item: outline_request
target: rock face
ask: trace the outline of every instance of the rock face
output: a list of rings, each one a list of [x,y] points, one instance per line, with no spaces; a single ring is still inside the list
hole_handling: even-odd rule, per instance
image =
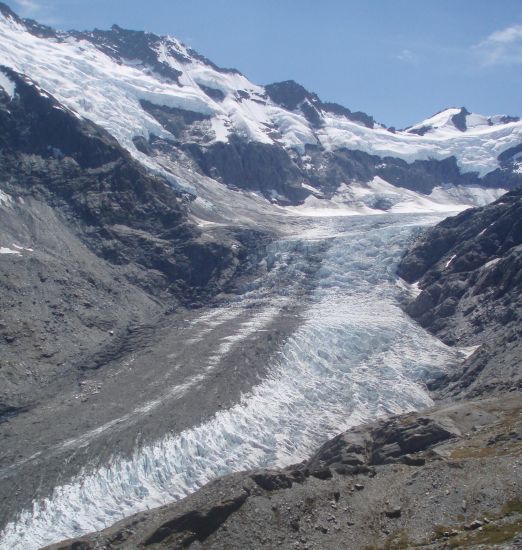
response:
[[[308,91],[304,87],[292,80],[270,84],[265,86],[266,94],[276,103],[292,111],[298,108],[304,108],[304,113],[308,120],[317,127],[323,125],[320,112],[325,111],[343,116],[350,120],[364,124],[367,128],[372,128],[376,125],[373,117],[362,112],[353,112],[349,109],[335,103],[322,102],[317,95]]]
[[[168,185],[166,181],[150,174],[138,163],[105,131],[65,110],[51,98],[42,95],[33,84],[6,69],[17,86],[17,96],[8,103],[4,102],[0,120],[3,174],[7,181],[6,192],[14,191],[16,187],[27,195],[34,194],[52,206],[61,208],[73,219],[92,249],[103,258],[116,265],[127,265],[132,262],[145,271],[153,270],[160,276],[152,285],[147,283],[145,274],[143,283],[152,292],[170,291],[184,293],[207,286],[211,279],[233,264],[233,256],[224,244],[200,241],[201,232],[187,221],[183,197]]]
[[[2,357],[0,376],[0,420],[15,414],[37,398],[42,384],[70,369],[97,368],[110,347],[114,354],[127,335],[144,323],[149,325],[160,312],[183,305],[205,304],[226,286],[235,273],[244,249],[240,230],[232,234],[221,232],[218,240],[209,232],[205,235],[187,220],[186,197],[177,192],[162,178],[149,173],[103,129],[65,109],[28,79],[5,68],[18,91],[13,99],[0,90],[0,169],[2,173],[0,200],[2,243],[6,253],[0,256],[0,346]],[[71,330],[77,336],[71,342]]]
[[[494,203],[482,208],[468,210],[455,217],[449,218],[424,233],[403,258],[398,269],[399,275],[410,283],[416,282],[421,292],[414,300],[408,302],[406,309],[424,327],[450,345],[479,347],[464,364],[463,371],[452,373],[447,380],[439,380],[438,384],[445,393],[460,394],[463,390],[474,395],[488,393],[494,388],[500,390],[520,388],[522,374],[520,370],[522,328],[520,314],[522,310],[522,190],[518,189],[507,194]]]
[[[374,424],[366,424],[339,435],[325,444],[309,462],[306,467],[312,475],[316,471],[326,468],[332,468],[341,473],[346,473],[364,471],[371,466],[401,462],[407,462],[411,460],[411,455],[425,450],[430,447],[461,434],[450,419],[433,418],[429,416],[404,417],[378,422]]]

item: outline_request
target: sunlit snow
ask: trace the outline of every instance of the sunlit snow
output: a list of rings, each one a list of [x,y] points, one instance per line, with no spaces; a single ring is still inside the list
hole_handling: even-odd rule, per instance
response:
[[[8,247],[0,247],[0,255],[21,255],[20,251],[15,249],[12,249]]]
[[[428,196],[408,189],[394,186],[379,177],[375,177],[372,181],[365,183],[352,182],[348,185],[342,184],[331,199],[324,199],[315,195],[307,198],[301,206],[287,207],[287,211],[298,215],[318,217],[382,214],[383,210],[394,213],[450,212],[457,212],[473,206],[479,206],[487,204],[497,199],[505,193],[506,189],[488,189],[476,186],[457,186],[435,187]]]
[[[12,197],[8,194],[0,190],[0,206],[10,206],[12,203]]]
[[[290,112],[275,104],[266,97],[263,87],[254,84],[238,72],[222,72],[194,56],[183,44],[171,37],[162,38],[157,47],[158,59],[180,72],[179,84],[158,76],[135,60],[118,63],[103,53],[89,42],[71,37],[61,40],[39,38],[28,33],[23,26],[9,18],[0,15],[0,62],[28,76],[70,109],[104,127],[139,160],[151,169],[165,173],[152,159],[135,148],[132,139],[135,135],[172,137],[152,116],[141,108],[140,100],[202,113],[211,117],[210,141],[227,141],[231,133],[262,143],[279,143],[304,155],[306,144],[321,145],[327,150],[342,148],[364,151],[374,155],[395,157],[411,162],[415,160],[442,159],[455,156],[462,171],[476,171],[482,176],[498,167],[498,155],[522,140],[522,122],[501,123],[501,117],[484,117],[480,115],[468,115],[468,131],[461,132],[448,122],[459,109],[449,109],[417,125],[433,124],[436,130],[421,136],[405,132],[392,133],[378,125],[372,129],[341,116],[324,112],[325,124],[319,129],[313,128],[301,112]],[[199,85],[219,90],[224,96],[223,101],[211,99]],[[169,53],[169,48],[175,48],[186,61],[181,61]],[[184,186],[184,182],[171,178],[173,185]]]
[[[7,94],[11,99],[13,98],[15,93],[16,87],[15,83],[11,80],[9,78],[1,69],[0,71],[0,88],[2,88]]]

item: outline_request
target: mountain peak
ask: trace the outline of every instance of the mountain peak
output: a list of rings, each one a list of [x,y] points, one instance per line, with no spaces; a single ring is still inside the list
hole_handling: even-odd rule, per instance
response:
[[[406,129],[405,132],[421,136],[436,132],[460,132],[464,133],[474,129],[478,129],[490,126],[496,126],[520,121],[520,118],[506,115],[483,115],[471,112],[465,107],[449,107],[438,112],[432,116]]]
[[[6,4],[2,2],[0,2],[0,12],[4,17],[8,17],[11,18],[16,21],[20,21],[20,19],[18,15]]]
[[[310,92],[300,84],[293,80],[284,81],[273,83],[265,86],[266,93],[275,103],[289,110],[294,110],[306,99],[310,100],[313,104],[319,100],[318,96],[314,93]]]
[[[315,93],[308,91],[305,87],[293,80],[288,80],[270,84],[265,86],[265,91],[273,102],[287,109],[293,111],[299,107],[310,122],[317,126],[322,113],[331,114],[343,117],[353,122],[364,125],[369,128],[373,128],[375,124],[373,117],[361,111],[353,112],[348,108],[336,103],[328,102],[323,102]],[[305,101],[309,102],[308,106]]]
[[[457,129],[463,132],[467,130],[467,116],[471,114],[465,107],[461,107],[458,113],[457,113],[450,118],[452,122]]]

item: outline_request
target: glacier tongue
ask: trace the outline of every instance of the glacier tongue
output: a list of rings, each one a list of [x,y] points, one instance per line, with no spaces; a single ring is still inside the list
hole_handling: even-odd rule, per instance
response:
[[[414,409],[431,404],[423,382],[455,360],[455,352],[428,334],[406,316],[398,305],[395,265],[405,245],[419,226],[435,222],[441,216],[405,216],[385,215],[379,217],[304,219],[299,232],[276,243],[274,253],[300,262],[306,260],[307,245],[328,244],[319,270],[304,323],[280,349],[279,357],[270,367],[269,376],[231,409],[218,412],[210,421],[178,434],[168,434],[157,442],[136,450],[131,458],[114,457],[110,464],[85,473],[67,484],[56,488],[50,498],[43,502],[36,502],[2,533],[0,547],[5,550],[38,548],[43,545],[105,527],[132,513],[181,498],[217,476],[231,472],[261,466],[285,465],[300,461],[322,442],[342,430],[374,416]],[[296,251],[296,243],[303,252],[302,260],[284,253],[286,249]]]

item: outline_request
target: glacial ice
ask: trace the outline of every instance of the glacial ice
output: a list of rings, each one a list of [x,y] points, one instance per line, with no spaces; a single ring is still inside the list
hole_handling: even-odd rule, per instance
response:
[[[9,524],[0,537],[1,550],[30,549],[102,528],[132,513],[179,499],[217,476],[243,469],[286,465],[304,460],[322,442],[344,429],[379,415],[415,409],[431,403],[423,382],[455,360],[456,352],[428,334],[403,313],[397,302],[398,287],[395,267],[401,252],[419,226],[437,221],[438,215],[384,215],[379,217],[333,218],[306,221],[299,233],[274,243],[267,259],[274,266],[276,279],[278,265],[290,260],[297,276],[304,276],[307,255],[322,246],[326,248],[311,294],[311,304],[305,315],[305,321],[283,346],[267,377],[231,409],[217,412],[211,420],[179,434],[168,434],[160,440],[136,450],[130,458],[114,457],[110,464],[84,473],[65,485],[56,487],[51,497],[43,502],[34,502],[33,509],[24,511],[16,522]],[[233,310],[209,312],[206,324],[208,331],[219,324],[222,314],[234,315]],[[264,287],[252,288],[243,299],[251,300],[263,293],[271,294],[273,281],[267,280]],[[286,298],[283,291],[274,294],[274,308]],[[244,329],[257,331],[264,324],[261,320]],[[227,353],[226,340],[216,353]]]

